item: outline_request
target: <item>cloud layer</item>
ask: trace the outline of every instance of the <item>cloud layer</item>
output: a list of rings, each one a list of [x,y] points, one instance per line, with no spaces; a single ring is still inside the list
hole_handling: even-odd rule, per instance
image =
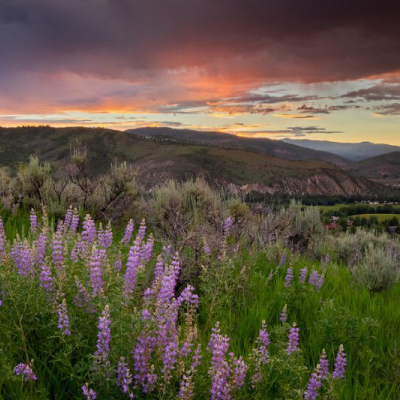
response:
[[[384,116],[398,115],[400,63],[400,1],[383,0],[378,4],[369,0],[324,1],[316,0],[162,0],[0,0],[0,114],[10,116],[2,121],[17,121],[16,115],[37,115],[58,114],[57,122],[73,120],[59,114],[75,112],[107,112],[192,115],[281,117],[303,120],[324,118],[333,113],[350,111],[372,102],[376,103],[369,106],[374,113]],[[276,90],[278,84],[302,83],[306,86],[322,82],[352,81],[373,78],[373,84],[338,94],[326,94]],[[78,116],[73,121],[91,122]],[[297,131],[293,134],[310,134],[311,131]],[[326,128],[324,132],[334,132],[338,130]]]
[[[29,0],[2,0],[0,18],[0,54],[4,55],[0,64],[1,87],[10,82],[23,92],[22,83],[16,82],[15,76],[24,76],[38,95],[47,97],[43,75],[72,86],[76,75],[91,78],[90,87],[104,95],[109,94],[100,81],[112,79],[127,81],[132,85],[117,96],[140,97],[146,88],[158,87],[167,90],[170,95],[174,90],[187,99],[197,92],[204,96],[217,83],[223,93],[223,84],[240,89],[275,81],[293,81],[314,82],[353,79],[393,72],[400,69],[400,25],[398,21],[400,2],[382,1],[379,6],[373,1],[346,1],[324,2],[313,0],[260,1],[256,0],[70,0],[35,0],[34,4]]]

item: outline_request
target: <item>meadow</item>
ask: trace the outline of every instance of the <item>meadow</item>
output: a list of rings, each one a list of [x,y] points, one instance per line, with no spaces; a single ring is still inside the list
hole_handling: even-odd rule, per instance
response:
[[[400,391],[400,353],[398,346],[400,327],[400,287],[399,280],[400,244],[392,238],[358,230],[356,234],[327,235],[317,209],[294,204],[280,209],[253,209],[238,199],[224,199],[202,181],[180,185],[174,183],[158,189],[133,218],[126,221],[96,221],[86,212],[70,207],[63,217],[49,216],[45,206],[30,212],[16,195],[14,200],[20,207],[2,202],[0,229],[0,398],[5,399],[304,399],[398,399]]]

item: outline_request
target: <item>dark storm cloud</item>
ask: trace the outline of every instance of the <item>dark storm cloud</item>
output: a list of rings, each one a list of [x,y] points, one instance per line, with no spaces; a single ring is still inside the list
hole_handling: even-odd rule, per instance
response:
[[[384,83],[378,84],[367,88],[354,91],[345,94],[341,97],[355,98],[359,98],[368,101],[383,101],[400,100],[400,84],[389,84]]]
[[[317,108],[312,106],[308,106],[304,104],[296,109],[302,113],[325,114],[329,114],[333,111],[340,111],[345,110],[351,108],[355,108],[357,107],[353,107],[344,105],[334,105],[328,106],[328,105],[322,108]]]
[[[308,82],[315,81],[350,79],[394,71],[400,68],[400,26],[398,22],[400,3],[392,0],[377,2],[368,1],[268,0],[90,0],[1,0],[0,21],[0,53],[2,57],[0,72],[4,78],[19,70],[57,73],[72,72],[87,75],[145,81],[179,68],[201,68],[208,77],[248,81],[300,79]]]

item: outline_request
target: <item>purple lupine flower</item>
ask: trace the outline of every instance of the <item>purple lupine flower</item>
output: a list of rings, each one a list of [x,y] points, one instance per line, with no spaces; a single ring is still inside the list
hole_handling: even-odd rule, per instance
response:
[[[179,254],[180,253],[176,252],[174,258],[171,263],[171,265],[174,271],[175,275],[175,279],[178,279],[180,272],[180,267]]]
[[[289,286],[290,288],[291,284],[293,277],[293,270],[291,266],[287,269],[287,272],[285,280],[284,287],[288,288]]]
[[[141,223],[140,224],[139,229],[137,235],[135,239],[135,243],[139,246],[142,242],[143,241],[145,236],[146,228],[145,220],[143,219]]]
[[[74,297],[73,302],[77,307],[84,308],[86,313],[95,313],[96,311],[93,305],[93,300],[90,293],[88,291],[83,285],[81,281],[76,277],[75,278],[77,289],[78,294]]]
[[[105,230],[103,228],[102,224],[100,223],[97,235],[97,239],[99,246],[100,246],[105,249],[111,247],[113,239],[113,235],[112,231],[111,222],[109,221]]]
[[[157,258],[157,261],[154,272],[154,278],[155,280],[162,275],[164,271],[164,267],[162,257],[160,254]]]
[[[132,237],[132,235],[134,228],[134,223],[132,219],[130,219],[126,227],[124,237],[122,238],[121,243],[129,244]]]
[[[203,250],[206,255],[209,256],[211,255],[211,249],[207,243],[208,242],[204,241]]]
[[[38,239],[34,242],[35,248],[36,246],[35,262],[37,265],[41,265],[44,261],[45,253],[46,255],[47,239],[47,233],[42,231],[39,235]]]
[[[195,289],[191,285],[187,285],[187,286],[181,293],[177,300],[177,306],[179,307],[181,306],[183,302],[185,302],[189,305],[193,305],[196,309],[199,302],[199,296],[193,293]]]
[[[66,229],[62,220],[58,220],[57,223],[56,232],[60,232],[62,235]]]
[[[81,387],[83,393],[86,397],[86,400],[95,400],[97,397],[96,392],[92,389],[88,387],[88,383],[85,384],[85,385]]]
[[[201,363],[202,356],[201,351],[201,346],[199,343],[196,349],[193,354],[192,359],[191,369],[196,369]]]
[[[70,254],[70,259],[75,262],[79,261],[78,260],[81,249],[81,245],[82,243],[80,234],[78,234],[73,247]]]
[[[21,363],[17,365],[14,369],[14,373],[19,376],[21,375],[24,376],[24,381],[27,382],[31,380],[35,381],[37,380],[37,376],[33,373],[31,366],[32,366],[32,360],[31,363],[28,365]]]
[[[320,358],[319,363],[320,369],[319,367],[319,372],[321,379],[322,379],[326,378],[329,374],[329,363],[325,349],[323,349],[322,354]]]
[[[105,238],[103,226],[103,225],[100,221],[99,226],[97,232],[97,241],[98,245],[105,248],[106,246],[104,238]]]
[[[135,385],[141,385],[143,393],[148,393],[153,391],[155,383],[158,377],[154,372],[154,367],[151,367],[150,364],[152,354],[155,348],[155,338],[147,334],[143,334],[137,338],[136,346],[135,347],[133,356],[134,360],[134,369],[136,373],[134,377],[135,379]]]
[[[279,270],[286,262],[287,255],[286,250],[287,249],[285,249],[282,254],[280,261],[276,269]]]
[[[247,365],[241,357],[238,358],[234,357],[233,353],[230,353],[231,363],[233,367],[233,385],[235,389],[240,389],[243,387],[247,370],[248,369]]]
[[[316,285],[319,279],[319,274],[313,267],[313,269],[310,275],[309,280],[309,284]]]
[[[92,248],[92,251],[90,259],[90,281],[94,296],[101,296],[103,293],[103,282],[102,275],[101,260],[99,252],[95,244]]]
[[[233,226],[233,220],[230,216],[225,219],[223,227],[224,235],[225,237],[229,236],[230,233]]]
[[[109,353],[109,349],[111,338],[111,331],[110,327],[111,323],[110,314],[108,305],[107,304],[104,310],[103,309],[102,315],[99,319],[98,330],[99,330],[97,338],[97,349],[95,353],[96,365],[98,366],[102,366],[106,368],[108,367],[110,363],[108,359]]]
[[[65,298],[64,298],[58,308],[58,313],[59,317],[58,322],[58,329],[62,330],[62,335],[71,335],[71,333],[69,329],[69,319],[66,301]]]
[[[318,289],[321,289],[322,285],[323,287],[325,275],[322,273],[319,277],[315,285]]]
[[[337,355],[335,363],[334,370],[332,374],[333,379],[337,379],[344,378],[345,371],[347,362],[346,358],[346,354],[344,353],[344,349],[343,345],[340,345]]]
[[[192,374],[186,374],[188,375],[183,374],[182,379],[180,383],[180,388],[178,396],[178,398],[184,400],[188,400],[192,399],[194,394],[192,388]],[[190,372],[192,371],[187,371]]]
[[[161,281],[160,289],[157,295],[157,301],[162,305],[166,303],[169,303],[174,296],[176,283],[176,278],[175,269],[172,264],[166,268],[162,276]]]
[[[135,243],[130,249],[127,262],[127,267],[125,272],[124,283],[124,296],[127,301],[130,298],[134,290],[136,283],[137,268],[139,267],[140,261],[140,255],[138,246]]]
[[[35,234],[37,230],[38,226],[37,219],[37,217],[34,210],[35,209],[31,209],[30,216],[30,232],[33,234]]]
[[[167,343],[163,348],[163,367],[161,371],[167,378],[168,381],[169,373],[174,368],[176,361],[176,360],[178,353],[178,347],[175,338],[169,338],[168,342]]]
[[[324,271],[326,272],[328,266],[330,262],[330,255],[328,254],[326,254],[325,259]]]
[[[268,346],[270,342],[269,339],[269,335],[267,331],[267,326],[265,321],[263,319],[262,323],[262,327],[259,331],[259,335],[257,339],[257,348],[253,349],[253,353],[255,353],[256,358],[256,362],[255,373],[252,377],[251,380],[253,388],[262,382],[263,375],[261,367],[269,362],[269,355]]]
[[[142,251],[141,258],[143,263],[147,262],[150,260],[152,253],[154,245],[154,238],[152,234],[151,233],[147,241],[142,247]]]
[[[114,263],[114,270],[118,273],[119,273],[122,267],[122,262],[121,258],[117,258]]]
[[[74,208],[72,217],[69,232],[73,235],[76,233],[79,225],[79,214],[77,209],[75,208]]]
[[[299,282],[302,284],[304,284],[308,273],[308,268],[306,267],[307,268],[302,268],[300,271]]]
[[[5,247],[6,241],[6,237],[3,222],[0,216],[0,259],[1,261],[1,256],[5,255],[4,254]]]
[[[218,321],[214,329],[212,327],[212,333],[208,344],[208,348],[211,353],[211,366],[209,372],[211,379],[211,400],[226,400],[230,399],[230,392],[231,388],[228,383],[228,379],[231,371],[226,359],[226,354],[229,347],[229,338],[220,334],[219,324]]]
[[[315,400],[319,396],[318,389],[321,388],[322,384],[320,372],[319,370],[320,366],[318,365],[315,370],[312,374],[308,384],[307,389],[304,394],[304,396],[305,400]]]
[[[23,275],[26,277],[31,277],[35,275],[35,271],[33,267],[33,263],[31,249],[29,244],[27,240],[23,242],[17,242],[13,247],[11,251],[11,256],[18,270],[18,274]]]
[[[64,225],[65,227],[70,228],[72,220],[73,215],[73,211],[72,206],[71,204],[67,210],[64,221]]]
[[[296,323],[293,323],[293,327],[290,329],[289,334],[289,338],[287,350],[286,350],[289,355],[294,352],[298,350],[299,340],[299,328],[296,327]]]
[[[46,291],[51,292],[53,291],[53,278],[52,273],[50,268],[46,263],[42,263],[40,267],[41,269],[40,278],[39,276],[40,282],[40,286],[44,288]]]
[[[55,234],[52,241],[52,256],[54,265],[56,269],[60,271],[64,269],[64,260],[63,251],[62,238],[62,234],[61,230],[58,230]]]
[[[96,227],[94,222],[89,214],[88,213],[85,217],[83,224],[82,236],[82,240],[87,243],[91,244],[95,241],[97,232]]]
[[[116,383],[118,387],[120,387],[123,393],[129,393],[131,398],[133,398],[133,393],[130,393],[130,389],[129,387],[132,382],[132,376],[129,369],[124,357],[120,357],[120,360],[118,364],[117,375],[117,381]]]
[[[270,342],[269,339],[269,335],[267,331],[267,326],[265,322],[266,321],[262,321],[262,327],[259,331],[259,352],[258,350],[259,355],[259,359],[262,364],[267,364],[269,361],[269,355],[268,348],[267,348]]]
[[[171,253],[172,247],[172,245],[167,245],[169,246],[164,245],[162,251],[165,256],[167,256]]]

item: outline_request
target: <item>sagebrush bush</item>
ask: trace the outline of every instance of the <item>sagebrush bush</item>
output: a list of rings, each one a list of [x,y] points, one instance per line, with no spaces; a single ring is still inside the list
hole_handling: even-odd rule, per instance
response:
[[[361,253],[361,257],[350,265],[350,269],[357,282],[371,291],[380,291],[388,289],[397,283],[400,277],[400,252],[398,248],[389,245],[383,246],[379,246],[369,243],[367,248]]]

